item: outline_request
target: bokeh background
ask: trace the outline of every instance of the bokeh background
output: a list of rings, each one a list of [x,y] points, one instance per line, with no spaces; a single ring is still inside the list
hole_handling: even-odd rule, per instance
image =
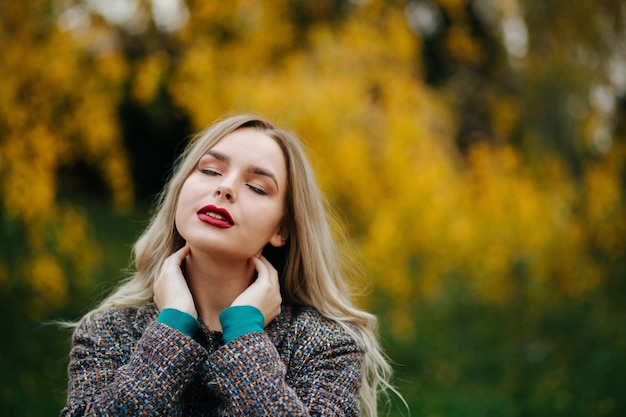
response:
[[[396,368],[396,384],[416,416],[626,416],[626,31],[626,6],[622,0],[235,0],[226,2],[197,0],[0,0],[0,315],[2,322],[0,365],[0,414],[8,416],[55,416],[64,404],[70,333],[48,323],[56,319],[77,320],[124,277],[133,241],[148,220],[150,207],[187,137],[225,114],[247,111],[261,114],[297,132],[306,140],[321,186],[337,208],[366,267],[360,304],[379,315],[383,343]],[[408,415],[396,399],[387,406],[392,415]]]

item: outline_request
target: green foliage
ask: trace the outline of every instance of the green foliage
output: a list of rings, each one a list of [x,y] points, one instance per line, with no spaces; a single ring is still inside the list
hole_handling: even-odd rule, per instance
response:
[[[416,322],[416,334],[411,340],[392,345],[390,353],[401,366],[397,367],[399,384],[409,401],[413,415],[439,416],[590,416],[619,416],[626,406],[621,390],[626,364],[623,359],[626,337],[619,323],[625,316],[618,300],[606,304],[606,294],[596,294],[588,300],[577,302],[554,301],[551,305],[542,307],[528,305],[528,299],[502,308],[489,307],[458,293],[446,302],[422,307]]]
[[[64,305],[35,315],[30,308],[30,301],[33,297],[32,289],[25,282],[10,286],[0,285],[1,313],[6,333],[0,340],[0,368],[2,372],[0,378],[0,415],[15,416],[38,416],[57,415],[64,404],[67,384],[67,366],[69,355],[71,330],[62,328],[54,321],[61,320],[77,320],[92,307],[124,277],[124,271],[128,266],[130,250],[134,240],[145,224],[147,208],[130,214],[121,215],[97,202],[80,200],[74,203],[82,207],[85,218],[92,226],[90,237],[98,242],[101,267],[89,273],[89,285],[70,288],[71,297]],[[4,223],[2,235],[10,238],[1,242],[3,259],[11,259],[3,256],[24,246],[24,241],[20,242],[15,223]],[[79,281],[84,277],[76,277],[71,281]]]

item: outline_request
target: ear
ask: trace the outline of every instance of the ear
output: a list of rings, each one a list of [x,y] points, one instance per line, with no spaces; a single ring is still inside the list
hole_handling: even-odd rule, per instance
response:
[[[275,234],[271,237],[269,242],[272,246],[277,247],[283,247],[286,242],[289,236],[289,233],[287,228],[284,224],[280,226],[280,227]]]

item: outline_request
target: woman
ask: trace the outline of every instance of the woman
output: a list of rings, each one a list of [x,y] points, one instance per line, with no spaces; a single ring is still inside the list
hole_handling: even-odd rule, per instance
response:
[[[75,330],[70,362],[68,402],[61,415],[178,415],[182,416],[341,415],[376,415],[377,392],[388,387],[390,368],[379,348],[375,333],[376,318],[352,305],[337,247],[333,241],[322,198],[305,155],[295,136],[256,116],[242,115],[222,120],[196,136],[179,159],[174,173],[161,196],[153,219],[134,247],[136,272],[96,309],[85,316]]]

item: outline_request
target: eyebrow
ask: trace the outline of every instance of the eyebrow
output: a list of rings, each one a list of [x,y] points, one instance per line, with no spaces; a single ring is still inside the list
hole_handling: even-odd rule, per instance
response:
[[[258,175],[265,176],[271,179],[275,184],[278,190],[279,188],[277,179],[275,175],[269,170],[255,165],[251,165],[248,169],[248,172]],[[210,150],[205,153],[211,156],[220,161],[228,164],[230,161],[230,157],[218,151]]]

